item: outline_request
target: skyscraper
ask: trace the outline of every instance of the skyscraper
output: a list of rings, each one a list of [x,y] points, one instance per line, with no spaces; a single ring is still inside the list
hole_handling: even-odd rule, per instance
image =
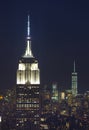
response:
[[[75,69],[75,60],[74,63],[74,69],[72,73],[72,92],[73,96],[76,96],[78,92],[77,87],[77,73]]]
[[[38,67],[38,62],[35,58],[32,53],[31,46],[30,26],[30,24],[29,15],[28,17],[27,28],[26,47],[25,53],[21,58],[19,61],[18,66],[17,73],[16,90],[16,130],[28,130],[26,129],[33,130],[37,130],[39,128],[40,120],[40,93],[40,71]]]
[[[55,83],[53,84],[52,85],[52,97],[51,97],[53,102],[58,102],[59,99],[58,88],[56,83]]]

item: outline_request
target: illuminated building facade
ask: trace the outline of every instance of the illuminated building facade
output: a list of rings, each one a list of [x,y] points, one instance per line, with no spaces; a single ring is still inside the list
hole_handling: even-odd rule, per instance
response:
[[[71,103],[73,102],[72,91],[70,90],[66,90],[66,99],[69,106],[70,106],[74,105]]]
[[[75,69],[75,60],[74,63],[74,71],[72,73],[72,92],[73,96],[76,96],[78,92],[77,89],[77,73]]]
[[[27,43],[25,54],[21,57],[21,59],[19,60],[17,72],[16,90],[16,130],[28,130],[26,129],[33,130],[33,129],[35,130],[39,129],[40,119],[40,99],[39,95],[40,87],[40,71],[38,67],[38,62],[35,58],[32,53],[31,46],[30,28],[30,26],[29,15],[28,17],[27,35],[26,41]]]
[[[50,91],[46,90],[48,89],[43,89],[45,90],[41,91],[41,106],[42,104],[41,109],[43,114],[44,112],[44,114],[51,111],[52,107],[51,109],[51,95]]]
[[[58,91],[57,84],[53,84],[52,87],[52,100],[55,101],[53,102],[58,101],[59,97]]]

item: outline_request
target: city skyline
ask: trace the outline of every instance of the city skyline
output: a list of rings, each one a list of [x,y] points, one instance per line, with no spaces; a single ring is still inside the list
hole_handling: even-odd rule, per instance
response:
[[[31,15],[31,28],[32,44],[32,48],[34,55],[38,59],[41,72],[41,83],[43,84],[47,84],[55,82],[57,82],[61,88],[62,85],[66,89],[72,88],[71,87],[71,74],[73,70],[73,63],[75,59],[76,65],[76,69],[78,73],[78,87],[81,92],[88,90],[89,82],[88,84],[89,72],[88,68],[89,64],[88,58],[89,54],[88,49],[89,51],[89,41],[88,37],[89,23],[88,13],[89,13],[87,4],[80,3],[76,3],[76,0],[74,4],[70,3],[60,2],[46,2],[42,3],[40,2],[36,3],[32,2],[23,2],[20,6],[20,2],[15,1],[17,2],[13,3],[11,2],[6,5],[2,1],[1,8],[0,35],[0,39],[1,49],[0,47],[1,62],[0,66],[1,70],[0,69],[1,73],[0,80],[1,88],[10,88],[14,86],[15,86],[16,80],[16,74],[17,64],[20,56],[24,53],[26,37],[26,21],[28,13]],[[5,11],[2,10],[5,8]]]

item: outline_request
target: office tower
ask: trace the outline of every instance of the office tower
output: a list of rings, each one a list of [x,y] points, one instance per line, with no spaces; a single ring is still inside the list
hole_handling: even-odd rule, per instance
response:
[[[76,96],[78,92],[77,87],[77,73],[75,69],[75,60],[74,63],[74,71],[72,73],[72,92],[73,96]]]
[[[51,97],[53,101],[54,102],[58,102],[59,98],[58,90],[57,86],[58,85],[54,83],[53,85],[52,83],[52,97]]]
[[[25,130],[29,129],[30,130],[37,130],[39,129],[40,121],[40,89],[40,71],[38,67],[38,62],[35,58],[32,53],[31,44],[30,27],[30,22],[29,17],[28,15],[27,29],[26,46],[25,54],[23,55],[19,61],[18,66],[17,73],[16,90],[16,130]]]
[[[46,88],[48,87],[43,87],[42,91],[41,92],[41,106],[42,104],[41,109],[41,113],[45,115],[45,113],[49,113],[51,110],[51,92]]]

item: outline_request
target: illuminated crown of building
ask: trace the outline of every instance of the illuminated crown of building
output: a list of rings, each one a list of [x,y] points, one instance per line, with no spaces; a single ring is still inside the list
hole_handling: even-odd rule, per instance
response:
[[[28,15],[27,30],[27,36],[26,38],[27,44],[26,48],[25,53],[22,57],[21,60],[19,60],[18,68],[17,73],[17,84],[27,84],[25,83],[34,84],[40,84],[40,71],[38,66],[38,62],[35,58],[32,53],[31,47],[31,43],[30,28],[30,22],[29,17]]]

